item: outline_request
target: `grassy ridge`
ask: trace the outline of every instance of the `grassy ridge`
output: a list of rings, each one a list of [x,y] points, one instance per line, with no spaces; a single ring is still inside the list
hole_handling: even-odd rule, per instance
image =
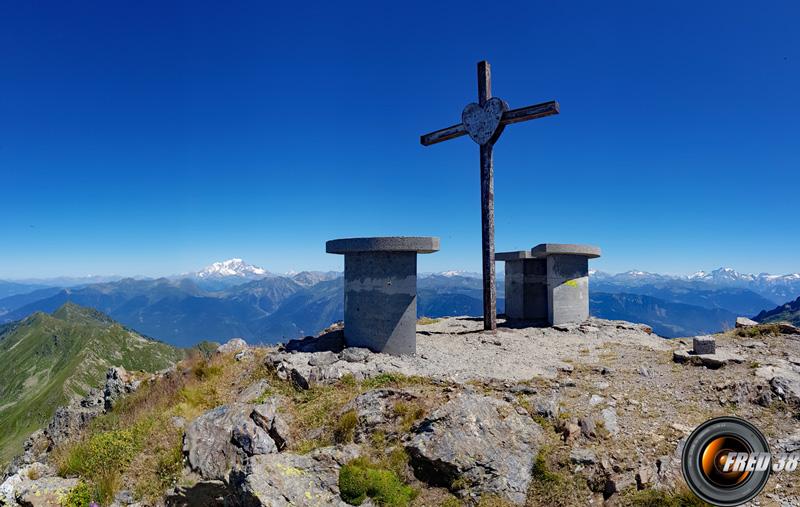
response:
[[[131,370],[155,371],[166,367],[182,357],[182,352],[168,345],[148,339],[118,324],[100,312],[68,303],[52,314],[36,313],[25,319],[0,329],[0,466],[21,451],[22,443],[29,434],[45,425],[57,407],[82,396],[92,387],[101,386],[108,366],[121,366]]]

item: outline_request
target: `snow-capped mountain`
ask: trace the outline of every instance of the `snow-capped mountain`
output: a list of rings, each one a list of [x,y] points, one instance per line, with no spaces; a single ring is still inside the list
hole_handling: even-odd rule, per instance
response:
[[[723,267],[710,272],[700,271],[686,277],[691,280],[710,282],[718,284],[746,284],[754,282],[758,277],[751,274],[742,274],[731,268]]]
[[[200,279],[217,279],[233,277],[244,279],[255,279],[262,278],[270,274],[268,271],[260,267],[246,263],[241,258],[235,258],[224,261],[215,262],[193,275]]]
[[[722,267],[711,271],[699,271],[689,275],[664,275],[635,270],[617,274],[611,274],[595,271],[589,273],[599,290],[611,292],[622,292],[626,291],[636,293],[633,289],[647,286],[686,290],[740,289],[754,292],[769,300],[779,304],[795,298],[800,294],[800,274],[774,275],[763,273],[757,275],[738,272],[732,268]]]

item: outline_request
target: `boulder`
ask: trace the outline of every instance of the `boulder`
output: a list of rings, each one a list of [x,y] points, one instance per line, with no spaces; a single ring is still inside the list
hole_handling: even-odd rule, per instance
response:
[[[308,362],[309,366],[327,366],[332,364],[339,360],[339,356],[335,353],[331,351],[325,351],[312,354]]]
[[[248,348],[240,351],[236,353],[234,357],[237,362],[239,362],[249,360],[253,358],[254,356],[254,352]]]
[[[736,318],[735,327],[738,328],[757,326],[759,323],[749,318],[740,316]]]
[[[580,427],[581,433],[585,438],[590,439],[596,438],[597,436],[596,422],[594,418],[590,416],[587,416],[580,419],[578,423]]]
[[[756,377],[766,380],[769,384],[772,392],[779,399],[796,408],[800,407],[800,372],[796,371],[788,362],[781,362],[780,364],[758,367],[755,372]]]
[[[344,347],[344,336],[341,328],[329,328],[316,337],[306,337],[302,339],[294,339],[287,342],[283,347],[284,350],[290,352],[315,352],[330,351],[336,353],[340,352]]]
[[[340,467],[358,456],[359,450],[355,445],[340,447],[330,447],[319,449],[303,455],[284,453],[255,456],[248,460],[242,489],[250,505],[277,507],[298,505],[307,506],[337,506],[344,507],[348,505],[339,498],[338,477]]]
[[[435,485],[448,487],[460,496],[481,495],[497,495],[515,503],[524,503],[527,489],[531,479],[530,470],[544,438],[543,430],[529,417],[518,414],[512,405],[504,401],[472,392],[467,392],[456,397],[438,409],[416,426],[406,445],[412,464],[418,477]]]
[[[800,328],[791,324],[787,322],[779,322],[774,324],[778,326],[780,333],[785,334],[795,335],[800,334]]]
[[[268,381],[264,379],[261,379],[248,386],[248,387],[241,391],[238,397],[238,401],[245,403],[250,403],[255,401],[259,398],[269,389],[270,385]]]
[[[349,362],[365,362],[369,357],[372,353],[369,349],[365,348],[357,347],[348,347],[341,351],[339,358],[344,361]]]
[[[16,507],[18,505],[16,501],[16,491],[21,482],[22,484],[24,472],[18,471],[7,476],[0,485],[0,506]]]
[[[239,352],[247,348],[247,342],[241,338],[233,338],[221,345],[216,349],[216,353],[221,354],[227,354]]]
[[[413,394],[403,391],[392,389],[375,389],[361,394],[343,408],[342,412],[354,411],[357,417],[357,425],[354,440],[358,442],[366,441],[371,433],[377,430],[383,431],[388,435],[393,435],[395,431],[395,423],[398,417],[395,407],[398,402],[408,402],[417,398]]]
[[[618,434],[619,430],[616,411],[613,407],[607,407],[601,411],[601,419],[603,423],[604,428],[611,436],[615,436]]]
[[[35,480],[23,479],[21,483],[16,486],[16,501],[23,507],[59,507],[62,505],[61,500],[68,492],[78,484],[78,479],[69,479],[58,477],[46,477]]]
[[[221,406],[211,410],[200,416],[190,423],[185,432],[183,449],[187,456],[190,467],[201,475],[204,479],[213,480],[227,480],[230,471],[241,467],[247,452],[241,446],[243,442],[232,438],[234,429],[242,425],[246,425],[248,421],[253,422],[250,418],[252,411],[252,405],[239,404]]]
[[[586,465],[592,465],[597,463],[597,458],[595,454],[591,449],[579,448],[574,448],[570,453],[569,457],[571,462],[575,464]]]
[[[104,407],[102,403],[103,398],[100,397],[101,403],[86,407],[82,406],[78,403],[74,403],[67,406],[58,407],[53,417],[47,427],[45,428],[44,433],[51,443],[50,447],[55,446],[68,440],[76,435],[92,421],[96,417],[104,412]]]
[[[744,362],[744,357],[728,350],[718,349],[714,354],[696,354],[692,351],[678,349],[673,352],[673,361],[679,363],[687,363],[699,366],[704,366],[710,369],[718,369],[729,363],[740,363]]]
[[[532,397],[530,398],[533,415],[535,415],[549,419],[554,419],[558,416],[560,411],[559,400],[557,395],[546,397]]]
[[[288,414],[282,413],[279,409],[282,402],[281,397],[273,396],[266,400],[264,403],[254,406],[250,415],[251,419],[268,434],[275,443],[278,451],[284,450],[290,441],[290,434],[291,420]]]
[[[119,398],[138,389],[140,382],[131,375],[122,367],[111,367],[106,374],[106,380],[103,391],[104,408],[107,412],[112,409]]]
[[[269,434],[251,419],[246,419],[234,426],[231,435],[232,441],[249,456],[272,453],[277,452],[277,446]]]

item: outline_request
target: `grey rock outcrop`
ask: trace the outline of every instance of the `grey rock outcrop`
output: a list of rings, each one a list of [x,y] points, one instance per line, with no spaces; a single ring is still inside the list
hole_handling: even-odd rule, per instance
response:
[[[303,455],[285,453],[254,456],[248,460],[242,490],[252,505],[276,507],[285,507],[298,505],[309,506],[348,506],[339,498],[338,475],[340,467],[358,456],[358,447],[354,445],[322,448]]]
[[[275,453],[286,447],[289,436],[289,424],[279,410],[280,398],[272,397],[263,404],[257,405],[239,403],[217,407],[198,417],[188,425],[185,432],[183,449],[187,456],[190,467],[206,480],[228,480],[232,470],[242,470],[247,457],[265,454]]]
[[[46,477],[35,480],[25,479],[16,487],[16,500],[21,507],[56,507],[61,505],[62,497],[78,484],[78,479],[70,479],[58,477]]]
[[[216,408],[198,417],[187,427],[184,437],[184,451],[187,456],[189,465],[205,479],[216,480],[227,480],[231,469],[240,467],[244,464],[245,452],[232,440],[232,434],[235,427],[248,421],[253,406],[247,405],[225,405]]]
[[[770,366],[764,366],[757,368],[755,373],[756,377],[767,381],[773,394],[781,400],[794,407],[800,407],[800,368],[788,362],[783,361],[778,364]]]
[[[216,350],[217,353],[222,354],[236,353],[241,351],[247,348],[247,342],[241,338],[232,338],[225,343],[219,346]]]
[[[270,385],[268,381],[264,379],[262,379],[255,382],[242,390],[238,397],[238,401],[245,403],[250,403],[255,401],[259,398],[269,389]]]
[[[394,423],[399,416],[396,407],[398,402],[411,402],[417,397],[412,394],[404,391],[392,389],[375,389],[364,393],[355,398],[352,402],[345,406],[342,411],[346,412],[351,410],[355,412],[357,419],[357,425],[354,438],[356,442],[366,441],[371,433],[377,430],[383,431],[390,436],[394,434]]]
[[[741,316],[736,318],[735,327],[737,328],[757,326],[758,324],[759,323],[755,321],[746,317],[741,317]]]
[[[250,415],[251,419],[269,435],[274,442],[279,451],[285,449],[290,442],[291,434],[290,430],[291,420],[288,415],[280,411],[280,406],[282,401],[280,397],[275,396],[267,399],[264,403],[254,406]]]
[[[272,453],[277,452],[277,447],[275,443],[265,430],[250,419],[247,419],[234,426],[231,435],[232,441],[249,456]]]
[[[122,367],[112,367],[107,372],[105,385],[103,391],[103,395],[104,407],[106,411],[111,410],[114,406],[119,398],[137,390],[140,385],[140,381],[134,378]]]
[[[454,484],[458,485],[454,492],[463,497],[473,497],[488,494],[498,495],[516,503],[524,503],[527,489],[531,479],[530,470],[544,438],[543,430],[527,416],[520,415],[510,403],[493,398],[469,392],[458,396],[435,411],[418,425],[406,445],[417,477],[430,483],[455,489]]]

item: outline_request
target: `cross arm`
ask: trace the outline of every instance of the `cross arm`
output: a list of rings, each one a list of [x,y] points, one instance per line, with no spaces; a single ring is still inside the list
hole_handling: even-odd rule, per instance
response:
[[[511,110],[504,112],[500,124],[507,125],[524,121],[536,119],[560,113],[560,107],[557,101],[550,101],[543,103]],[[420,141],[423,146],[427,146],[462,136],[467,133],[463,124],[461,123],[420,136]]]

